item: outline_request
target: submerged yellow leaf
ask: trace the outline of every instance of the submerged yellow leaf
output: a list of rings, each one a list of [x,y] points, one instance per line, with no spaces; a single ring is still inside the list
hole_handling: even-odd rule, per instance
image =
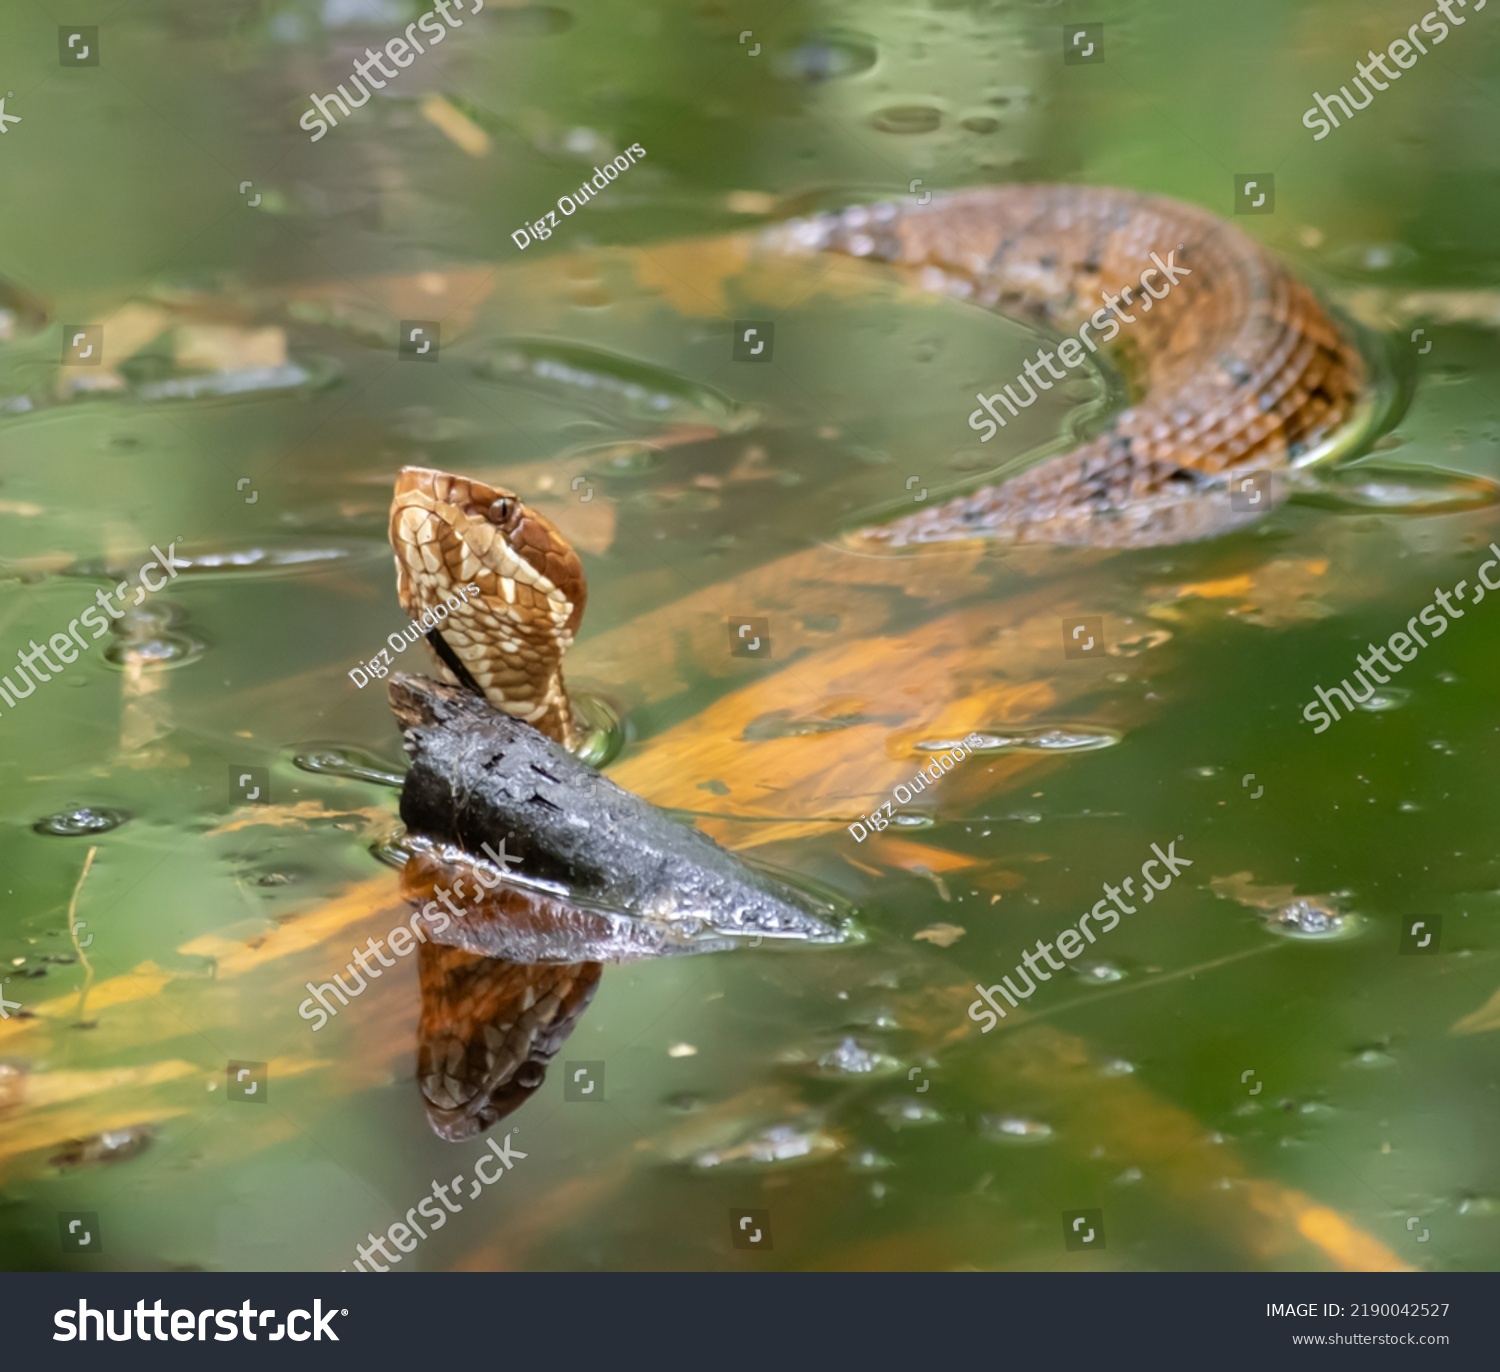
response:
[[[941,947],[949,947],[966,934],[965,927],[944,923],[937,923],[917,932],[913,937],[916,941],[927,941]]]
[[[177,364],[186,369],[222,372],[283,366],[287,359],[286,337],[283,329],[273,326],[256,329],[246,329],[233,326],[193,324],[180,326],[176,333],[175,349]]]
[[[1464,1017],[1454,1024],[1450,1032],[1457,1034],[1468,1034],[1488,1031],[1500,1028],[1500,990],[1497,990],[1484,1005]]]
[[[463,151],[472,157],[484,157],[490,150],[490,136],[444,97],[430,93],[422,102],[419,112],[433,125]]]
[[[389,825],[391,818],[390,812],[374,807],[363,807],[345,810],[330,810],[317,800],[307,800],[285,805],[264,805],[252,804],[239,807],[233,816],[209,831],[209,836],[217,836],[257,826],[283,827],[310,821],[359,816],[375,826]]]

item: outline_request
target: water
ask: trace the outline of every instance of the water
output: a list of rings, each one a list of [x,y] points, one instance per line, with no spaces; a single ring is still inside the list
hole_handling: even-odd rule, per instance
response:
[[[7,1267],[61,1266],[56,1211],[99,1213],[105,1266],[332,1269],[481,1148],[434,1134],[415,1077],[464,1010],[539,991],[401,957],[315,1032],[298,1008],[370,941],[404,924],[395,779],[405,768],[381,684],[349,678],[401,626],[384,526],[394,469],[418,462],[507,482],[561,526],[584,555],[591,598],[569,679],[594,707],[594,754],[617,780],[756,859],[858,907],[864,943],[641,960],[582,975],[547,1077],[517,1072],[523,1167],[405,1260],[423,1268],[737,1267],[730,1207],[771,1210],[777,1266],[1059,1267],[1062,1211],[1103,1207],[1116,1266],[1330,1267],[1339,1257],[1248,1209],[1248,1182],[1275,1188],[1278,1214],[1326,1205],[1404,1264],[1491,1269],[1500,1257],[1492,1155],[1498,873],[1492,836],[1494,609],[1474,604],[1367,709],[1314,736],[1302,706],[1490,554],[1500,473],[1490,125],[1497,79],[1480,31],[1444,46],[1458,79],[1400,85],[1317,144],[1297,121],[1377,38],[1291,0],[1106,16],[1106,65],[1062,66],[1056,7],[801,5],[745,22],[684,4],[490,7],[315,144],[296,125],[307,103],[417,13],[401,0],[209,9],[171,0],[103,23],[106,72],[48,72],[52,39],[14,8],[0,15],[0,50],[21,56],[3,149],[11,212],[0,219],[0,660],[59,632],[120,580],[126,609],[60,676],[0,715],[1,992],[23,1008],[0,1023]],[[1287,507],[1233,539],[1110,557],[1068,551],[853,559],[842,532],[1068,442],[1122,396],[1112,376],[1048,397],[986,449],[963,426],[975,391],[1015,376],[1038,336],[954,301],[917,300],[867,264],[753,265],[725,234],[846,204],[1016,178],[1139,186],[1230,212],[1233,174],[1275,165],[1276,214],[1238,221],[1388,342],[1412,404],[1364,463],[1306,473]],[[1192,866],[991,1034],[967,1016],[973,999],[1176,835]],[[895,826],[859,844],[847,833],[943,740],[985,741]],[[647,156],[524,253],[509,235],[636,141]],[[103,328],[103,366],[59,366],[65,323]],[[439,323],[437,364],[407,365],[395,348],[402,321]],[[734,320],[775,322],[770,364],[732,360]],[[732,656],[725,620],[767,617],[770,659]],[[1102,616],[1106,656],[1065,659],[1063,622]],[[135,576],[176,538],[185,566],[133,606]],[[1406,928],[1440,915],[1438,950],[1403,953]],[[249,1098],[228,1064],[264,1073]]]

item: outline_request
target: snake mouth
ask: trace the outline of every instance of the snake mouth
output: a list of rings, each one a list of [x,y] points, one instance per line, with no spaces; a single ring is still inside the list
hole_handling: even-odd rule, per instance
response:
[[[572,642],[583,613],[587,591],[581,563],[562,533],[509,489],[428,468],[406,466],[397,475],[388,529],[397,567],[397,592],[404,609],[427,635],[444,681],[480,692],[492,705],[528,722],[569,747],[575,740],[572,710],[563,682],[560,662]]]

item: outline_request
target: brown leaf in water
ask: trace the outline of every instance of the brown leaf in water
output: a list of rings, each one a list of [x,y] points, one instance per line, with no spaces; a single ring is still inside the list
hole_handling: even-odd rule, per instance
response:
[[[1500,1028],[1500,990],[1497,990],[1483,1005],[1462,1018],[1453,1025],[1450,1032],[1456,1034],[1469,1034],[1489,1031]]]
[[[174,979],[149,960],[140,964],[129,973],[107,979],[91,987],[88,994],[87,1009],[91,1019],[103,1010],[155,996]],[[76,1016],[80,999],[78,993],[72,991],[25,1008],[23,1014],[14,1014],[0,1024],[0,1039],[22,1035],[32,1028],[43,1027],[43,1020],[71,1020]]]
[[[183,955],[215,959],[217,980],[221,981],[250,972],[263,964],[299,953],[341,936],[348,927],[368,920],[376,914],[386,913],[391,921],[387,928],[405,923],[405,906],[393,877],[388,874],[349,886],[331,899],[321,900],[292,920],[257,935],[252,941],[216,933],[203,935],[178,949]],[[342,957],[329,969],[343,971],[347,960]],[[338,951],[330,950],[330,959]]]
[[[479,158],[487,155],[491,145],[489,134],[443,96],[429,93],[421,102],[420,112],[424,118],[469,156]]]
[[[937,923],[915,933],[912,938],[917,941],[926,941],[944,948],[951,946],[967,933],[965,927],[944,923]]]
[[[872,856],[884,865],[920,874],[938,873],[961,870],[981,865],[984,859],[901,838],[879,835],[874,838]]]
[[[286,338],[283,329],[274,326],[252,329],[223,325],[180,325],[175,331],[174,348],[176,362],[183,368],[213,372],[226,372],[283,366],[287,359]]]
[[[1291,885],[1274,885],[1258,886],[1252,882],[1252,872],[1242,871],[1227,877],[1211,877],[1209,885],[1216,895],[1233,900],[1249,909],[1274,910],[1281,908],[1297,897],[1296,888]]]
[[[732,213],[751,215],[769,215],[775,211],[778,201],[776,197],[765,192],[744,190],[729,192],[725,199],[726,206]]]
[[[680,314],[689,318],[723,318],[729,309],[724,287],[726,282],[741,275],[749,261],[753,240],[747,235],[725,235],[718,237],[631,251],[635,277],[641,285],[655,290]]]
[[[207,831],[209,836],[216,836],[261,826],[284,827],[316,820],[325,820],[348,816],[359,816],[383,832],[391,826],[392,812],[374,807],[366,807],[343,810],[330,810],[319,800],[307,800],[288,805],[242,805],[230,819]]]
[[[391,319],[441,319],[444,344],[460,339],[474,323],[478,306],[494,291],[496,269],[489,264],[447,270],[301,284],[274,294],[275,303],[288,307],[293,316],[366,327],[371,337],[388,338]]]
[[[1183,623],[1197,612],[1236,618],[1267,628],[1325,618],[1333,612],[1315,593],[1323,590],[1330,563],[1327,558],[1277,558],[1239,574],[1171,587],[1153,588],[1148,614],[1159,622]]]

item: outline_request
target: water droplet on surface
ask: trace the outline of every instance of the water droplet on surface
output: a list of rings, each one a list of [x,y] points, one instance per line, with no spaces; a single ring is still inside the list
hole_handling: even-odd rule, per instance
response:
[[[1035,1144],[1047,1142],[1053,1137],[1054,1132],[1051,1126],[1043,1122],[1013,1115],[982,1115],[979,1120],[980,1132],[987,1140],[1013,1144]]]
[[[1120,1058],[1106,1059],[1100,1066],[1101,1075],[1111,1078],[1117,1078],[1133,1074],[1136,1070],[1135,1065],[1126,1059]]]
[[[878,1007],[855,1017],[853,1021],[862,1028],[886,1031],[898,1030],[902,1027],[898,1018],[888,1007]]]
[[[940,1121],[942,1117],[938,1111],[921,1100],[913,1098],[902,1098],[883,1102],[878,1107],[879,1112],[893,1128],[914,1127],[929,1125]]]
[[[83,836],[104,833],[116,828],[128,821],[133,816],[127,810],[104,807],[90,807],[86,806],[48,816],[35,822],[31,828],[39,834],[58,836]]]
[[[602,768],[615,759],[623,749],[627,740],[627,731],[623,715],[611,702],[595,694],[583,692],[573,694],[575,713],[581,725],[581,738],[574,755],[591,767]]]
[[[990,116],[971,116],[962,120],[961,127],[970,132],[978,134],[988,134],[997,131],[1000,127],[1000,121]]]
[[[877,130],[898,135],[920,135],[936,131],[942,124],[942,112],[932,106],[920,105],[887,106],[876,112],[870,121]]]
[[[1367,712],[1380,713],[1392,711],[1400,708],[1410,700],[1412,693],[1409,689],[1394,687],[1376,687],[1368,699],[1357,703],[1357,708]]]
[[[1289,938],[1308,940],[1327,940],[1348,937],[1357,932],[1363,923],[1358,915],[1344,913],[1314,898],[1298,898],[1272,910],[1264,916],[1265,924],[1270,931]]]
[[[934,827],[936,823],[934,815],[929,812],[917,810],[899,810],[893,810],[888,822],[893,827],[908,829],[925,829]]]
[[[1349,1060],[1349,1065],[1366,1069],[1379,1069],[1396,1065],[1397,1059],[1391,1054],[1383,1049],[1371,1047],[1356,1052]]]
[[[895,1166],[892,1160],[872,1149],[862,1149],[848,1157],[848,1165],[851,1171],[869,1173],[887,1170]]]
[[[154,1140],[154,1130],[149,1124],[130,1127],[111,1129],[83,1139],[70,1140],[51,1160],[53,1166],[67,1168],[127,1161],[143,1152]]]
[[[1280,1108],[1287,1113],[1294,1113],[1302,1116],[1325,1117],[1330,1117],[1337,1113],[1333,1108],[1325,1102],[1316,1100],[1310,1100],[1300,1101],[1288,1099],[1280,1103]]]
[[[1107,960],[1089,964],[1075,964],[1075,970],[1079,979],[1090,984],[1110,984],[1123,980],[1127,974],[1121,969]]]
[[[1085,726],[1048,725],[992,731],[976,731],[978,741],[972,745],[974,753],[1029,752],[1049,753],[1090,751],[1112,746],[1120,742],[1123,736],[1115,731]],[[915,746],[923,751],[940,752],[957,744],[939,740],[932,742],[920,742]]]
[[[899,1060],[878,1050],[864,1047],[854,1037],[845,1037],[837,1046],[818,1057],[814,1065],[817,1075],[834,1078],[846,1075],[886,1076],[899,1071],[901,1066]]]
[[[780,1124],[771,1126],[737,1145],[723,1149],[700,1152],[693,1159],[693,1165],[701,1170],[729,1165],[754,1166],[816,1161],[836,1153],[841,1146],[837,1138],[823,1130]]]
[[[186,666],[199,660],[206,650],[206,645],[199,640],[182,633],[163,632],[139,637],[116,637],[104,650],[102,659],[115,668],[139,667],[146,670],[156,670]]]
[[[317,747],[296,753],[293,758],[294,765],[303,771],[315,774],[336,776],[399,788],[404,784],[405,774],[375,755],[351,746],[334,745],[326,747]]]
[[[1383,272],[1399,265],[1406,265],[1416,260],[1418,255],[1414,249],[1402,243],[1357,243],[1345,245],[1332,254],[1332,259],[1339,267],[1364,272]]]
[[[1467,1217],[1487,1218],[1500,1214],[1500,1198],[1488,1195],[1468,1195],[1461,1199],[1456,1208],[1458,1214]]]

